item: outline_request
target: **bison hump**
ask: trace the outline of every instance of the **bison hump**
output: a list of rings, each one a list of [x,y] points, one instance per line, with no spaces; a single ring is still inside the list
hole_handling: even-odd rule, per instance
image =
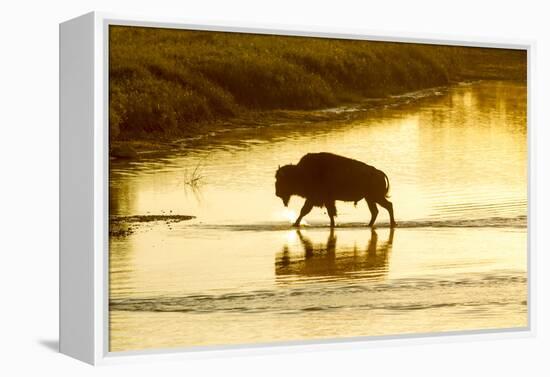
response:
[[[346,170],[362,170],[366,168],[373,168],[368,165],[360,161],[327,152],[321,152],[319,153],[308,153],[301,158],[297,166],[310,170],[312,169],[335,170],[345,169]]]

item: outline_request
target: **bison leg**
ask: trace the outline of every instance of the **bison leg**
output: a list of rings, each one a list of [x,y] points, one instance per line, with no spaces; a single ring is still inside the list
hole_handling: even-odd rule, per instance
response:
[[[391,202],[390,202],[385,198],[382,199],[377,202],[388,211],[390,218],[390,225],[392,228],[396,226],[397,225],[394,219],[393,206]]]
[[[311,211],[313,207],[313,203],[309,200],[306,199],[306,200],[300,212],[300,214],[293,225],[295,227],[299,227],[302,219],[305,216]]]
[[[303,246],[305,253],[305,257],[308,258],[312,256],[313,256],[314,246],[313,248],[313,243],[307,237],[303,236],[299,229],[296,232]]]
[[[369,199],[366,199],[369,209],[371,213],[371,219],[368,226],[372,228],[377,217],[379,211],[375,202]]]
[[[330,224],[331,228],[334,228],[335,224],[334,218],[337,214],[337,212],[334,201],[329,201],[325,203],[325,206],[327,210],[328,214],[330,218]]]

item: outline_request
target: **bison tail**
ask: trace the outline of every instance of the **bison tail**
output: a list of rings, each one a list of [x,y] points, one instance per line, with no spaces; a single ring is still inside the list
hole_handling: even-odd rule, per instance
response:
[[[386,184],[385,195],[386,198],[389,198],[390,196],[389,192],[390,190],[390,184],[389,179],[385,173],[383,172],[381,173],[384,175]]]

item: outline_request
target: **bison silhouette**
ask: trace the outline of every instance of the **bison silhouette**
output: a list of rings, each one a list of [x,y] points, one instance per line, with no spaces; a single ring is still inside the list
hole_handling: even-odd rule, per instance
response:
[[[276,173],[276,196],[282,199],[284,205],[287,206],[292,195],[297,195],[306,199],[299,216],[292,226],[299,227],[302,218],[308,214],[314,206],[326,208],[330,219],[330,226],[334,227],[334,219],[337,215],[335,200],[354,202],[356,205],[361,199],[365,199],[371,213],[370,228],[374,225],[378,213],[377,202],[388,211],[390,218],[390,224],[392,228],[396,226],[393,213],[393,204],[387,200],[389,188],[389,179],[385,173],[360,161],[329,153],[309,153],[302,157],[297,165],[286,165],[278,169]]]

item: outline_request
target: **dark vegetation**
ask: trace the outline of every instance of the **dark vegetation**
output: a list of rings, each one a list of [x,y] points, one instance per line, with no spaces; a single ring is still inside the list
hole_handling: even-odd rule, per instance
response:
[[[226,120],[256,111],[285,110],[308,110],[359,102],[367,98],[381,97],[473,79],[513,79],[524,80],[526,76],[526,53],[522,51],[380,42],[192,31],[117,26],[110,29],[110,124],[111,141],[160,138],[169,139],[197,134],[208,124]]]

